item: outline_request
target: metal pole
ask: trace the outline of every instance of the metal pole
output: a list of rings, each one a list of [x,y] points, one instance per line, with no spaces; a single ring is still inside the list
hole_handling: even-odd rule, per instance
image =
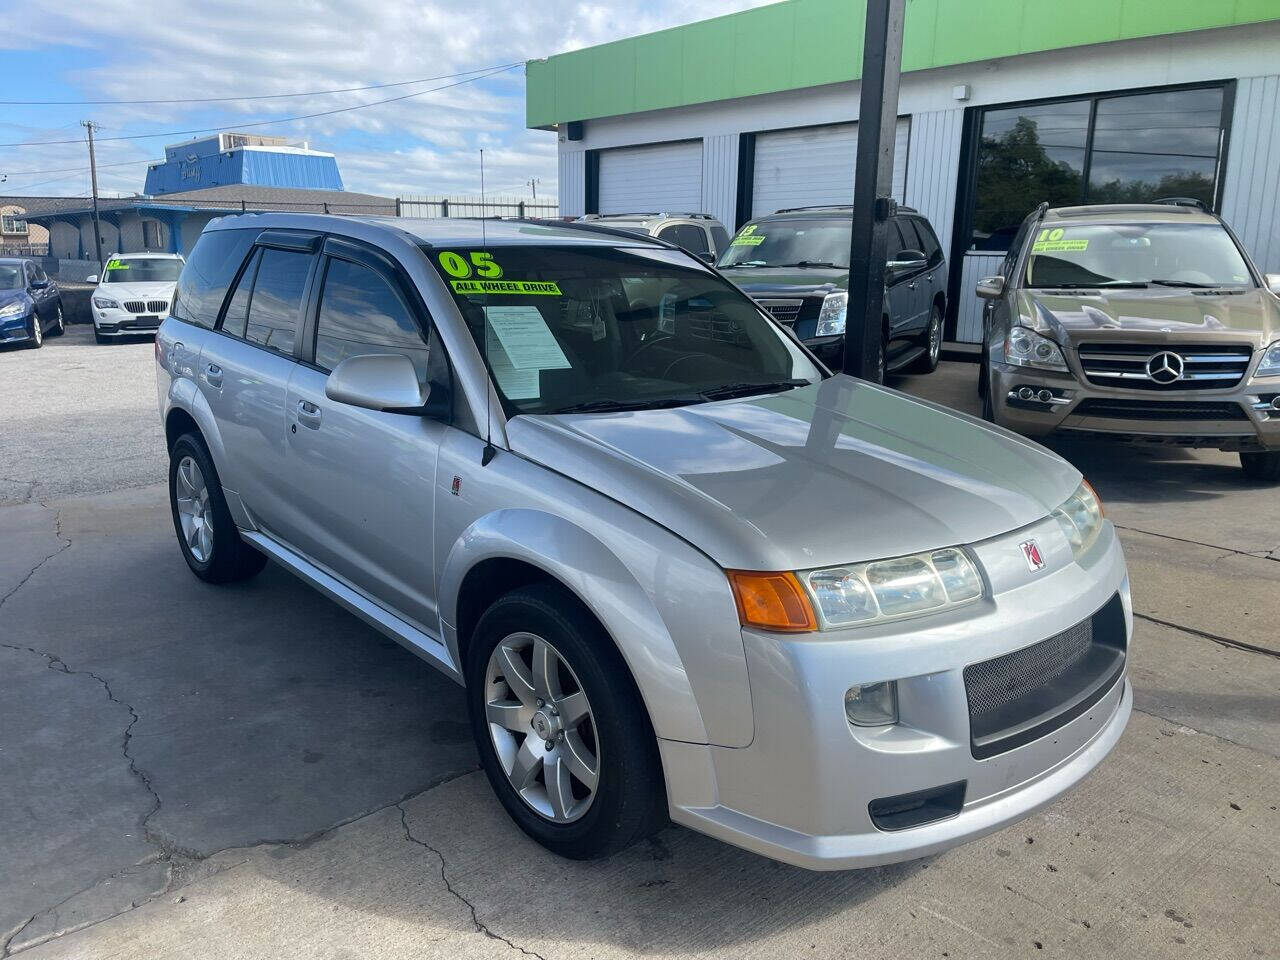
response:
[[[847,313],[843,372],[876,381],[882,378],[885,263],[890,218],[896,205],[892,197],[892,178],[905,0],[868,0],[865,26],[854,191]]]
[[[103,262],[101,240],[95,151],[93,137],[94,121],[86,120],[81,123],[87,129],[91,177],[92,204],[96,258],[99,265],[99,274],[103,269]]]

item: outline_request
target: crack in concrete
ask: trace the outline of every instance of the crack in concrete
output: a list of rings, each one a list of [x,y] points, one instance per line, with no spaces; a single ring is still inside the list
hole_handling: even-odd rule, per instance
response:
[[[1275,551],[1246,551],[1207,542],[1174,536],[1119,524],[1114,524],[1116,529],[1181,543],[1206,547],[1212,549],[1225,551],[1223,557],[1216,558],[1213,562],[1222,559],[1227,555],[1237,555],[1257,559],[1280,561],[1280,556],[1273,556],[1272,554],[1280,553],[1280,547]]]
[[[508,938],[494,932],[480,920],[475,905],[455,888],[448,877],[446,861],[440,850],[413,835],[407,820],[407,813],[401,800],[395,804],[400,813],[400,819],[406,840],[422,847],[434,855],[440,862],[440,878],[449,893],[469,910],[472,923],[476,931],[491,939],[499,941],[527,956],[535,957],[539,960],[547,960],[542,955],[517,944]]]
[[[1211,641],[1227,647],[1247,652],[1255,653],[1275,658],[1280,658],[1280,650],[1275,650],[1246,642],[1232,639],[1144,614],[1135,611],[1133,615],[1135,619],[1139,619]]]

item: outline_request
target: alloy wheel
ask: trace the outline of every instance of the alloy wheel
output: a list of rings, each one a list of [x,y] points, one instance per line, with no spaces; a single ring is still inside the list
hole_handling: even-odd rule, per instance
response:
[[[34,345],[38,347],[42,345],[43,339],[43,331],[40,318],[38,312],[33,311],[32,316],[32,323],[33,341]]]
[[[599,786],[600,752],[596,726],[587,694],[569,664],[549,640],[528,632],[516,632],[502,639],[489,656],[484,689],[486,719],[498,761],[510,784],[526,804],[544,818],[556,823],[570,823],[582,817],[590,807]]]
[[[935,309],[931,317],[929,332],[929,342],[928,346],[930,363],[936,365],[939,357],[942,337],[941,322],[941,316]]]
[[[175,493],[179,518],[185,543],[194,558],[201,564],[208,562],[212,555],[213,545],[212,511],[209,500],[209,493],[205,479],[198,463],[191,456],[184,456],[179,463],[176,473],[176,486]]]
[[[65,331],[65,324],[63,310],[60,304],[56,308],[56,320],[55,329],[60,334]]]

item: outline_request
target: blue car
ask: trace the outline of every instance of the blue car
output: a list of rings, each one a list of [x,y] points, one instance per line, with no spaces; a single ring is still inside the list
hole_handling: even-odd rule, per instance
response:
[[[33,348],[40,348],[46,334],[56,336],[64,333],[65,323],[60,293],[56,285],[36,262],[28,259],[0,259],[0,344],[24,343]]]

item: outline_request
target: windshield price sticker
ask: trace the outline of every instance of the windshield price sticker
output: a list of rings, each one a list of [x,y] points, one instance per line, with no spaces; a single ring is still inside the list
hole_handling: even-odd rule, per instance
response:
[[[443,270],[452,277],[466,280],[474,275],[487,280],[495,280],[503,277],[503,270],[490,253],[483,251],[471,251],[468,259],[455,252],[445,251],[438,254],[438,260]]]
[[[125,270],[129,269],[129,264],[116,260],[111,260],[106,265],[106,270],[112,271],[115,270]]]
[[[455,293],[466,295],[470,294],[481,295],[487,294],[498,295],[542,295],[561,296],[562,292],[555,282],[545,281],[503,281],[481,280],[451,280],[451,287]]]
[[[1046,229],[1042,230],[1033,244],[1032,253],[1083,251],[1088,249],[1089,241],[1085,239],[1064,239],[1064,230],[1060,228]]]
[[[731,246],[756,246],[761,244],[765,239],[765,235],[756,233],[757,225],[748,225],[737,235],[731,243]]]

